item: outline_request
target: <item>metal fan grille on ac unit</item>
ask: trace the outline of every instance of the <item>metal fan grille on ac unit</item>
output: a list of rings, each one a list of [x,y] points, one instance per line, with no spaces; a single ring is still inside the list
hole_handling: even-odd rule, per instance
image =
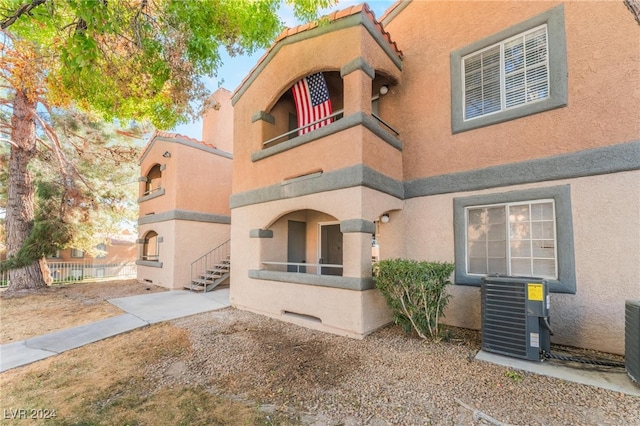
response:
[[[512,356],[516,356],[525,358],[527,354],[526,311],[525,284],[520,282],[508,282],[492,280],[488,280],[482,288],[483,311],[482,332],[482,348],[488,351]]]

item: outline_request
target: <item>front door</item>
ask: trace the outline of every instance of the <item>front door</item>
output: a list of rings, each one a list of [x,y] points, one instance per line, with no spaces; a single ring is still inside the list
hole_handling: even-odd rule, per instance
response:
[[[339,224],[320,224],[320,257],[319,264],[342,265],[343,263],[343,249],[342,251],[343,239]],[[342,276],[342,267],[329,266],[325,267],[320,266],[320,273],[323,275],[335,275]]]

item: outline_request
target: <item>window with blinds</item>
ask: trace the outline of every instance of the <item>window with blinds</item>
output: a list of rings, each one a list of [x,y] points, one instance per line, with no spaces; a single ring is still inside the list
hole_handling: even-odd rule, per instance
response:
[[[462,58],[464,99],[464,119],[467,120],[526,104],[549,97],[549,70],[547,32],[547,26],[543,25]]]
[[[554,200],[539,200],[541,201],[466,208],[467,224],[467,273],[480,275],[493,274],[502,274],[557,279],[557,267],[555,209]]]

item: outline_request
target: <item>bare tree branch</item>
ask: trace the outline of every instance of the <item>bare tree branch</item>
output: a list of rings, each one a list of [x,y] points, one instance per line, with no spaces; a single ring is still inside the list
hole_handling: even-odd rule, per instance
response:
[[[6,138],[0,138],[0,141],[3,142],[4,142],[17,148],[19,148],[19,147],[13,140]]]
[[[46,2],[46,0],[33,0],[29,3],[26,3],[22,5],[11,15],[0,21],[0,29],[6,29],[15,22],[16,22],[19,17],[25,14],[29,14],[34,8]]]

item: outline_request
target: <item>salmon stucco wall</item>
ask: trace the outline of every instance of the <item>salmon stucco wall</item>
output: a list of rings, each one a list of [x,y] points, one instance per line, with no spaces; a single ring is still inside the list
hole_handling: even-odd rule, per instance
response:
[[[286,177],[296,176],[318,170],[333,170],[348,165],[362,162],[362,143],[370,137],[358,133],[367,130],[353,128],[323,140],[321,144],[308,144],[297,149],[291,154],[282,154],[255,162],[251,159],[253,153],[262,150],[265,139],[263,126],[269,126],[260,120],[251,123],[251,118],[261,111],[269,112],[284,92],[289,90],[294,83],[304,76],[320,71],[339,71],[353,60],[363,60],[380,72],[395,81],[401,79],[399,69],[362,26],[354,26],[334,31],[329,31],[321,36],[289,44],[284,43],[275,56],[269,57],[251,77],[250,83],[241,87],[241,93],[236,94],[234,109],[235,119],[234,133],[236,141],[243,141],[234,147],[233,193],[259,188],[269,183],[279,182]],[[355,96],[361,97],[359,93],[344,92],[345,105]],[[375,161],[374,154],[368,154],[366,161]],[[389,168],[389,174],[400,168]],[[318,56],[317,51],[325,52]]]
[[[227,241],[230,236],[230,225],[226,224],[179,220],[170,220],[161,222],[140,226],[140,235],[144,235],[151,230],[155,231],[162,240],[159,244],[159,262],[146,262],[138,265],[138,280],[173,289],[181,289],[189,284],[191,280],[191,263],[212,249]],[[194,271],[199,274],[205,271]]]
[[[389,322],[391,317],[383,298],[377,290],[354,290],[299,283],[288,283],[248,277],[247,271],[264,269],[263,260],[286,260],[286,239],[287,223],[289,219],[307,222],[307,245],[308,263],[317,263],[317,223],[328,221],[332,222],[360,218],[373,221],[386,211],[399,209],[402,204],[401,200],[368,188],[354,187],[350,188],[234,208],[232,212],[232,281],[230,297],[231,305],[317,329],[360,338]],[[345,277],[367,276],[361,269],[363,256],[369,257],[369,273],[370,277],[371,234],[365,233],[344,234],[344,247]],[[252,230],[260,229],[272,231],[272,238],[248,238]],[[365,244],[367,252],[363,254]]]
[[[206,110],[203,116],[202,141],[206,144],[213,146],[223,151],[233,153],[233,107],[231,101],[231,92],[223,88],[218,88],[210,97],[207,104],[210,108]]]
[[[451,90],[451,53],[455,51],[557,7],[562,2],[530,1],[485,2],[481,1],[414,1],[385,26],[405,53],[401,85],[395,86],[384,100],[404,143],[404,171],[406,180],[476,169],[628,142],[640,139],[640,121],[637,113],[640,109],[640,27],[622,1],[608,2],[567,2],[563,4],[568,76],[568,106],[456,134],[452,133]]]
[[[402,215],[406,228],[412,230],[404,235],[405,253],[409,258],[445,261],[454,261],[453,213],[453,198],[558,185],[570,185],[573,214],[574,248],[577,289],[576,294],[551,294],[550,318],[555,333],[552,342],[616,353],[624,353],[624,304],[626,299],[640,296],[640,212],[637,207],[640,203],[640,171],[620,173],[481,191],[440,195],[406,200]],[[449,288],[452,295],[444,320],[448,324],[461,327],[479,329],[481,324],[480,287],[455,285]],[[381,238],[381,254],[385,246],[385,239]]]

